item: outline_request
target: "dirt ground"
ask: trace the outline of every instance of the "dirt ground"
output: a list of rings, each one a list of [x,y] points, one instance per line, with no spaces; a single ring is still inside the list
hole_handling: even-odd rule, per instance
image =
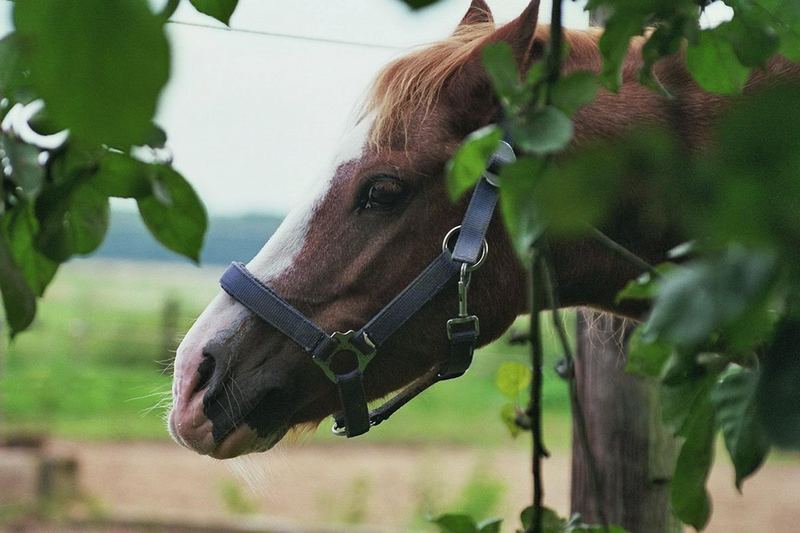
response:
[[[525,449],[480,450],[457,447],[431,447],[365,446],[350,442],[339,445],[286,445],[268,453],[225,462],[197,456],[169,442],[98,443],[58,441],[50,445],[60,452],[74,455],[80,462],[80,482],[91,501],[91,512],[106,516],[182,519],[209,524],[226,517],[259,518],[286,525],[307,526],[335,523],[352,525],[352,530],[399,531],[426,529],[425,515],[457,510],[458,505],[496,500],[497,504],[486,512],[507,517],[504,531],[512,531],[517,524],[517,513],[530,498],[529,458]],[[720,458],[708,484],[714,501],[714,514],[708,531],[714,533],[792,532],[800,530],[800,460],[773,459],[744,486],[744,494],[739,496],[732,484],[732,469]],[[563,513],[568,510],[569,458],[565,452],[556,452],[545,464],[546,503]]]

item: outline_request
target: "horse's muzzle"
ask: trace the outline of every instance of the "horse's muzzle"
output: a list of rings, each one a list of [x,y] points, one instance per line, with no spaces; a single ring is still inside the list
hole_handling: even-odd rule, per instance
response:
[[[212,353],[204,350],[203,354],[182,357],[180,367],[176,369],[176,379],[173,389],[174,404],[168,418],[169,432],[178,443],[201,454],[223,459],[271,448],[283,437],[287,430],[286,424],[273,424],[277,427],[269,431],[258,431],[246,420],[257,412],[267,412],[263,405],[270,401],[269,391],[262,392],[257,398],[245,398],[235,385],[226,378],[225,368]]]

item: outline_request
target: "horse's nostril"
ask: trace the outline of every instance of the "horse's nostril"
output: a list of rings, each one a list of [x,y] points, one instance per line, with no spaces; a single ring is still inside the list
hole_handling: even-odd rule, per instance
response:
[[[199,380],[192,394],[194,394],[206,387],[213,376],[216,363],[215,358],[209,354],[204,352],[203,355],[203,359],[198,367],[197,371],[199,374]]]

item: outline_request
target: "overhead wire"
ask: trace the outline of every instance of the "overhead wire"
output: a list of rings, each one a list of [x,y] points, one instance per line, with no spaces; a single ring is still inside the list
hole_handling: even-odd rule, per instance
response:
[[[207,24],[192,22],[173,20],[169,20],[166,24],[228,32],[264,36],[269,37],[320,43],[376,49],[398,51],[408,49],[405,47],[358,41],[344,40],[331,38],[310,36],[279,32],[274,32],[241,28],[228,28]]]

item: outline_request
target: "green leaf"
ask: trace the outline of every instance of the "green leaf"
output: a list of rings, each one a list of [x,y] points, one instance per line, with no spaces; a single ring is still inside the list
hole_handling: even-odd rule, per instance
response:
[[[603,143],[582,151],[579,156],[553,162],[542,176],[537,193],[534,198],[538,216],[547,222],[548,226],[554,233],[572,235],[585,233],[590,225],[601,225],[614,204],[620,178],[625,170],[626,154],[620,154],[611,147]]]
[[[33,320],[36,312],[36,299],[34,291],[29,287],[22,272],[13,261],[8,243],[4,234],[0,231],[0,290],[2,294],[5,312],[5,318],[10,328],[11,337],[29,327]]]
[[[752,21],[737,15],[729,26],[729,37],[734,51],[741,64],[748,67],[756,67],[763,66],[769,58],[778,51],[780,40],[776,32],[769,26]]]
[[[142,162],[126,154],[109,152],[105,155],[100,162],[95,180],[98,189],[108,196],[123,198],[134,198],[139,199],[153,194],[151,183],[157,172],[157,167]]]
[[[696,4],[687,6],[687,2],[682,2],[683,5],[669,4],[670,11],[665,18],[660,20],[648,37],[641,51],[643,63],[639,70],[638,75],[640,83],[657,91],[669,98],[670,94],[653,72],[653,67],[657,61],[666,56],[672,55],[680,52],[687,38],[692,39],[699,30],[699,15]]]
[[[500,207],[504,222],[519,257],[525,259],[531,247],[543,233],[546,227],[544,220],[536,207],[534,193],[545,167],[544,160],[528,157],[522,157],[513,163],[503,167],[500,174],[501,185],[500,190]]]
[[[430,520],[434,524],[438,527],[441,533],[478,533],[478,527],[471,516],[464,514],[444,514]]]
[[[615,11],[607,22],[602,36],[599,41],[599,46],[603,59],[603,64],[601,74],[601,80],[608,89],[615,92],[622,86],[622,65],[627,54],[631,37],[640,34],[647,19],[635,10],[624,9]]]
[[[515,438],[521,433],[521,429],[516,422],[517,406],[513,403],[508,403],[501,406],[500,415],[501,421],[505,424],[513,438]]]
[[[154,167],[157,173],[156,182],[168,191],[171,204],[165,205],[154,196],[148,196],[138,200],[138,207],[143,220],[153,236],[166,247],[198,263],[207,225],[207,216],[204,206],[191,186],[178,172],[168,166],[158,165]]]
[[[166,144],[167,140],[167,136],[165,131],[161,127],[156,124],[152,124],[150,133],[146,139],[143,144],[152,148],[164,148]]]
[[[502,518],[491,518],[483,521],[477,525],[477,529],[479,533],[500,533],[503,520]]]
[[[521,88],[519,70],[510,44],[504,41],[487,45],[482,51],[482,62],[491,82],[495,92],[507,113],[517,101],[520,96]]]
[[[706,394],[695,401],[683,433],[686,439],[681,448],[677,461],[671,485],[671,502],[674,513],[683,522],[692,526],[699,531],[707,525],[711,512],[711,502],[705,486],[713,461],[715,428],[714,421],[714,410]]]
[[[474,186],[485,170],[488,162],[502,138],[502,131],[497,125],[489,125],[470,134],[447,163],[447,172],[446,183],[449,196],[452,201],[456,201],[462,194]]]
[[[56,154],[52,154],[49,164],[49,178],[55,185],[62,186],[77,179],[85,179],[89,176],[93,176],[98,170],[102,158],[109,153],[107,149],[97,147],[91,148],[87,148],[71,143],[66,146],[64,151]]]
[[[597,78],[594,73],[586,71],[579,71],[570,74],[564,77],[560,78],[553,88],[552,97],[552,101],[553,105],[565,113],[570,116],[581,107],[594,100],[599,87]]]
[[[626,361],[625,371],[632,374],[655,378],[660,376],[664,367],[672,352],[671,347],[665,344],[657,342],[647,342],[642,339],[641,328],[637,328],[628,342],[627,363]]]
[[[616,295],[615,302],[618,303],[624,300],[648,300],[654,298],[658,292],[658,286],[657,279],[648,272],[645,272],[635,279],[628,282],[624,288]]]
[[[787,58],[793,61],[800,61],[800,5],[794,0],[735,0],[730,3],[736,12],[736,17],[743,16],[756,25],[772,29],[778,34],[780,42],[779,52]]]
[[[573,132],[572,122],[564,112],[552,106],[547,106],[535,110],[513,120],[509,126],[515,142],[525,151],[537,155],[543,155],[561,150],[566,147],[572,138]]]
[[[757,414],[755,395],[760,373],[737,365],[730,365],[717,382],[711,392],[711,399],[716,410],[717,421],[722,430],[726,446],[735,468],[735,481],[737,489],[741,491],[741,485],[744,480],[759,468],[764,461],[769,450],[769,440]]]
[[[724,245],[733,240],[754,248],[775,249],[788,256],[797,250],[800,239],[800,211],[797,200],[800,196],[800,125],[800,84],[775,82],[742,100],[721,120],[715,136],[717,148],[700,161],[705,164],[692,180],[695,188],[694,196],[699,196],[701,200],[685,208],[685,216],[692,221],[693,235],[700,235],[715,245]]]
[[[741,247],[733,246],[717,259],[691,262],[665,275],[643,334],[646,341],[659,340],[689,350],[705,341],[713,332],[733,323],[764,301],[775,277],[775,259],[772,255],[749,251]]]
[[[658,294],[660,278],[653,275],[649,272],[645,272],[635,279],[628,282],[624,288],[616,295],[615,302],[618,303],[624,300],[651,300]],[[677,267],[674,263],[667,262],[656,265],[655,269],[659,274],[664,275]]]
[[[146,0],[127,0],[123,2],[110,2],[106,0],[83,0],[79,2],[65,2],[58,0],[39,0],[35,2],[15,2],[14,7],[14,23],[25,44],[25,62],[30,66],[33,85],[46,102],[49,115],[62,128],[69,128],[72,135],[91,145],[105,144],[122,147],[142,142],[149,132],[159,95],[169,76],[169,49],[161,20],[152,13]]]
[[[543,533],[563,533],[565,528],[564,520],[560,518],[556,512],[550,508],[544,507],[542,510],[542,527]],[[524,530],[529,531],[534,520],[536,509],[532,506],[528,506],[520,513],[520,519]]]
[[[800,5],[794,0],[783,0],[777,9],[776,24],[776,29],[780,36],[780,53],[792,61],[800,61]]]
[[[191,4],[199,11],[218,20],[224,24],[229,25],[230,19],[236,8],[239,0],[191,0]]]
[[[16,186],[20,194],[27,199],[31,199],[35,197],[41,188],[44,177],[44,169],[38,162],[40,150],[36,147],[3,135],[0,138],[0,169]]]
[[[504,362],[499,367],[495,375],[495,385],[500,392],[511,399],[516,399],[519,393],[527,389],[531,382],[532,373],[530,368],[523,364],[515,362]]]
[[[699,371],[695,368],[695,373],[675,382],[670,384],[662,383],[660,390],[660,400],[662,419],[665,426],[675,435],[685,435],[689,419],[695,407],[705,401],[714,383],[713,377]]]
[[[16,100],[16,94],[19,90],[24,88],[27,83],[25,68],[21,56],[22,53],[20,40],[17,33],[10,33],[0,40],[0,94],[6,97],[11,97]]]
[[[728,31],[727,24],[723,24],[713,29],[700,32],[696,43],[690,43],[686,55],[686,61],[688,69],[699,85],[707,91],[725,94],[732,94],[740,92],[749,77],[750,69],[740,63],[728,38]]]
[[[14,261],[22,272],[29,287],[33,289],[36,295],[41,297],[47,286],[55,275],[58,265],[37,250],[35,244],[39,225],[36,219],[32,204],[31,203],[18,204],[3,217],[2,226]]]
[[[800,385],[800,322],[797,317],[786,317],[779,322],[773,340],[762,359],[761,376],[757,389],[758,414],[772,442],[778,446],[800,451]]]
[[[95,250],[102,242],[109,224],[109,201],[107,196],[97,188],[91,177],[74,179],[50,188],[41,195],[36,204],[36,214],[40,224],[40,232],[37,238],[37,248],[54,262],[62,262],[75,254],[88,254]]]

